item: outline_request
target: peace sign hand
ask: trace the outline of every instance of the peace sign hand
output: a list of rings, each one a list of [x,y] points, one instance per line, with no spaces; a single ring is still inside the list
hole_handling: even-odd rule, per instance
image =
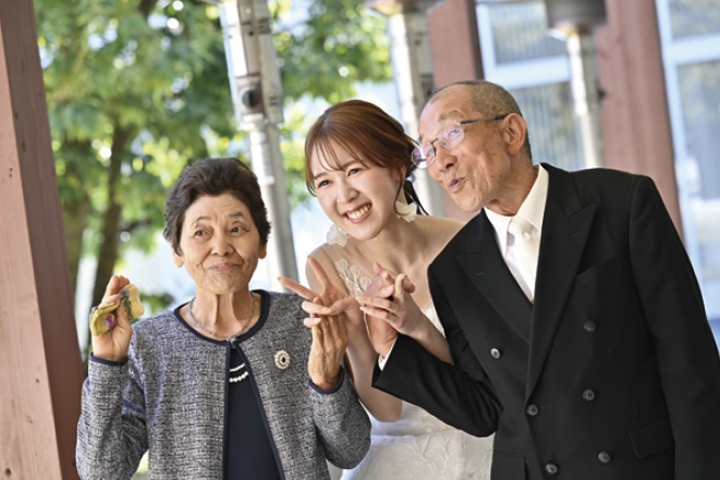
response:
[[[313,256],[308,256],[308,263],[318,281],[323,288],[322,292],[318,293],[286,277],[278,277],[279,282],[286,288],[306,299],[301,306],[308,314],[315,315],[342,316],[348,320],[347,330],[350,338],[355,336],[362,325],[362,313],[355,298],[347,295],[336,287],[331,281],[321,264]],[[313,326],[315,320],[311,318],[305,320],[306,326]],[[327,304],[313,302],[318,297],[322,297]]]
[[[313,383],[323,390],[329,390],[335,387],[339,381],[340,369],[349,341],[348,333],[346,327],[348,323],[345,319],[337,316],[321,316],[307,319],[305,325],[311,327],[313,340],[308,362],[308,373]],[[329,299],[317,296],[312,303],[323,306],[329,303]]]

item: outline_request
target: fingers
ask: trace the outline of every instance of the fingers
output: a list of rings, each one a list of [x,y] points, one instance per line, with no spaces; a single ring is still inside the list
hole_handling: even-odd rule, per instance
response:
[[[399,274],[395,279],[394,285],[395,291],[395,292],[394,296],[399,297],[401,297],[404,293],[404,280],[407,276],[404,274]]]
[[[378,277],[382,277],[386,284],[389,283],[394,283],[397,276],[397,274],[391,271],[386,269],[376,262],[373,262],[372,268],[374,272]],[[415,287],[414,285],[405,274],[404,279],[404,290],[410,293],[414,293]]]
[[[312,300],[313,298],[317,297],[317,293],[306,287],[298,283],[291,279],[285,277],[279,276],[278,280],[282,286],[302,297],[308,300]]]
[[[303,302],[302,307],[306,312],[312,315],[321,316],[327,315],[336,316],[344,314],[348,314],[353,317],[358,316],[351,311],[359,309],[359,305],[355,297],[349,297],[349,296],[339,300],[328,306],[308,301]]]
[[[322,318],[318,326],[322,333],[324,351],[331,352],[344,349],[346,345],[346,336],[345,322],[337,316],[327,316]]]
[[[375,296],[387,298],[397,295],[401,295],[406,292],[409,293],[413,293],[416,287],[405,274],[401,274],[394,277],[387,272],[384,272],[370,284],[363,294],[366,296]],[[402,279],[401,289],[397,279]]]
[[[329,307],[325,307],[322,303],[317,303],[313,301],[305,301],[302,305],[303,310],[308,313],[312,316],[318,316],[327,315],[333,310]],[[313,299],[318,298],[317,294]]]
[[[318,350],[323,352],[323,333],[321,329],[317,327],[321,319],[317,318],[318,323],[311,328],[312,336],[312,349],[317,352]]]
[[[127,312],[125,308],[125,305],[128,300],[129,299],[123,298],[120,302],[118,307],[115,311],[116,318],[119,326],[126,328],[130,328],[130,323]]]
[[[380,290],[379,290],[375,296],[382,298],[386,298],[391,300],[391,302],[394,296],[395,292],[395,287],[394,283],[391,283],[391,284],[384,287]]]
[[[118,294],[106,295],[108,294],[105,295],[101,301],[100,306],[105,306],[110,305],[116,302],[120,296],[119,292]]]
[[[381,267],[379,263],[375,262],[373,262],[372,267],[374,273],[379,276],[381,275],[384,269]]]
[[[382,298],[378,297],[359,296],[355,297],[361,306],[360,309],[368,315],[373,316],[387,320],[389,319],[389,314],[395,315],[398,312],[399,306],[395,299]]]
[[[394,284],[395,279],[396,277],[388,271],[384,271],[380,276],[382,277],[383,281],[386,285],[390,284]]]
[[[395,277],[396,275],[395,273],[382,267],[379,263],[375,262],[374,261],[372,267],[375,274],[379,276],[383,274],[383,273],[387,273]]]
[[[107,305],[117,300],[117,294],[126,286],[130,284],[129,278],[121,275],[113,275],[110,279],[103,298],[100,304]],[[107,297],[115,296],[111,301],[107,301]]]
[[[326,351],[331,349],[344,348],[343,343],[346,343],[347,334],[344,320],[336,315],[324,315],[316,319],[320,321],[313,322],[321,331]],[[323,306],[326,310],[330,301],[327,297],[316,297],[312,302],[317,306]]]
[[[414,293],[414,292],[416,288],[412,281],[407,276],[403,274],[403,287],[406,292],[410,293]]]
[[[303,320],[303,324],[308,328],[312,328],[316,326],[321,322],[321,318],[317,317],[308,317]]]
[[[321,316],[316,324],[311,328],[313,342],[308,366],[311,378],[315,384],[324,389],[330,388],[336,384],[342,359],[348,344],[348,337],[344,320],[334,316]],[[317,305],[328,305],[330,300],[326,297],[317,297],[312,300]]]
[[[355,310],[359,309],[359,305],[355,297],[347,296],[335,302],[324,310],[324,314],[335,316],[343,314],[348,314]]]
[[[305,320],[306,325],[313,326],[318,324],[322,317],[326,316],[330,308],[326,306],[329,301],[321,296],[315,295],[312,300],[303,302],[302,307],[305,311],[311,315],[311,317]],[[309,322],[312,325],[308,325]]]

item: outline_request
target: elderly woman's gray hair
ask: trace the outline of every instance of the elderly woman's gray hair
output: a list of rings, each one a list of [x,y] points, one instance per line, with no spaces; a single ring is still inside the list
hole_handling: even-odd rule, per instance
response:
[[[166,203],[165,214],[166,226],[163,232],[165,239],[169,242],[176,253],[181,255],[180,246],[180,237],[186,211],[199,196],[219,196],[225,193],[230,193],[247,206],[259,231],[261,244],[267,244],[271,228],[267,216],[267,210],[261,196],[260,187],[256,176],[246,165],[236,158],[208,158],[194,163],[183,170],[178,180],[169,193]]]

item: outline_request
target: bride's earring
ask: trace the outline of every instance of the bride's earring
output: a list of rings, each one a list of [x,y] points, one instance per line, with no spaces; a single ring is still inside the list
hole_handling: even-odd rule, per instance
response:
[[[395,204],[395,208],[398,213],[398,218],[402,218],[407,222],[411,222],[415,221],[417,214],[417,205],[414,203],[406,204],[396,200]]]
[[[328,244],[337,244],[342,247],[346,246],[348,239],[348,235],[334,224],[332,224],[328,231],[326,239]]]

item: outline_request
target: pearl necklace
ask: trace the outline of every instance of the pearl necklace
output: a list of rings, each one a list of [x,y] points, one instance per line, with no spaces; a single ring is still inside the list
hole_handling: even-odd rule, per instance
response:
[[[250,316],[247,319],[240,330],[234,334],[230,336],[221,335],[205,328],[197,321],[192,312],[192,305],[194,304],[195,298],[192,299],[188,305],[188,316],[199,329],[208,334],[216,338],[224,340],[229,341],[238,337],[243,333],[249,324],[251,320],[255,314],[256,304],[256,299],[255,294],[250,293],[253,300]]]

